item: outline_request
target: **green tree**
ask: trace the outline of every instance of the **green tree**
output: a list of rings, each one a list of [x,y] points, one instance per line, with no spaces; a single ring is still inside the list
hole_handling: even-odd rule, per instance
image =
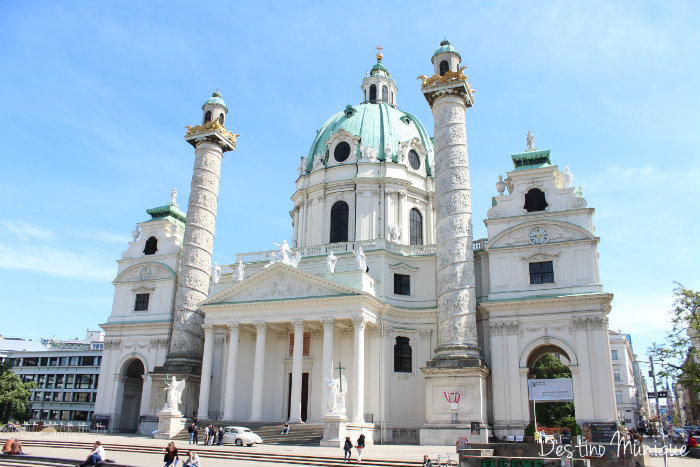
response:
[[[682,385],[691,396],[690,403],[697,414],[697,407],[696,396],[700,391],[700,293],[687,288],[676,282],[673,305],[669,313],[671,317],[672,329],[667,333],[665,341],[661,344],[653,343],[648,352],[654,359],[661,361],[661,368],[658,375],[662,377],[670,377]]]
[[[37,386],[34,382],[23,383],[19,376],[14,373],[9,365],[2,363],[0,366],[0,422],[5,423],[11,419],[22,421],[28,419],[29,399],[31,395],[30,390]]]
[[[536,406],[537,422],[538,426],[553,428],[556,427],[570,427],[572,434],[578,434],[578,427],[575,422],[575,408],[573,402],[538,402]],[[567,378],[571,378],[571,371],[556,355],[550,354],[546,354],[536,362],[530,373],[533,378],[538,379],[546,379]]]

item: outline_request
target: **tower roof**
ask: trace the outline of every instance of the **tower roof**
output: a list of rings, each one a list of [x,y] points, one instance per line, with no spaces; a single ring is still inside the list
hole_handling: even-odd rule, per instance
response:
[[[166,218],[171,217],[185,224],[186,218],[186,214],[182,211],[175,205],[171,204],[167,204],[169,205],[160,206],[148,209],[145,211],[153,218],[150,220],[157,220]]]
[[[212,94],[212,97],[208,98],[204,103],[202,107],[203,108],[208,105],[219,105],[223,107],[228,111],[228,110],[224,101],[218,89]]]
[[[451,46],[449,41],[446,39],[440,43],[440,47],[435,51],[432,57],[434,57],[442,53],[446,53],[448,52],[455,53],[461,60],[461,55],[457,52],[455,48]]]

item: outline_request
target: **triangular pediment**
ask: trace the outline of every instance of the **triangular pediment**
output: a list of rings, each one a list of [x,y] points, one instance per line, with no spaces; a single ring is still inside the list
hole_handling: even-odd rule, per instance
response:
[[[260,271],[241,281],[233,282],[230,286],[202,302],[201,306],[229,303],[268,301],[354,295],[366,295],[360,291],[280,263],[276,263],[269,267]]]

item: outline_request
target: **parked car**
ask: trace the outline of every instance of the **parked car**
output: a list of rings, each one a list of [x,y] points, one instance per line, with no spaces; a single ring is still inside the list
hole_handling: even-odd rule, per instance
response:
[[[234,444],[241,447],[244,444],[251,447],[254,444],[262,444],[262,439],[248,428],[237,426],[229,426],[224,428],[223,444]]]

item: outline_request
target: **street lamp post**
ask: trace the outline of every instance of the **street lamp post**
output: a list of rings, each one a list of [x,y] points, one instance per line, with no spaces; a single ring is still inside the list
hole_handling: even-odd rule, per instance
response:
[[[651,374],[653,382],[656,409],[657,417],[657,421],[661,416],[659,408],[659,399],[656,381],[656,376],[654,366],[654,362],[652,357],[650,354],[649,359],[651,370]],[[664,467],[668,466],[667,465],[667,455],[665,443],[665,439],[663,425],[663,421],[661,421],[660,428],[662,441],[664,460]]]

